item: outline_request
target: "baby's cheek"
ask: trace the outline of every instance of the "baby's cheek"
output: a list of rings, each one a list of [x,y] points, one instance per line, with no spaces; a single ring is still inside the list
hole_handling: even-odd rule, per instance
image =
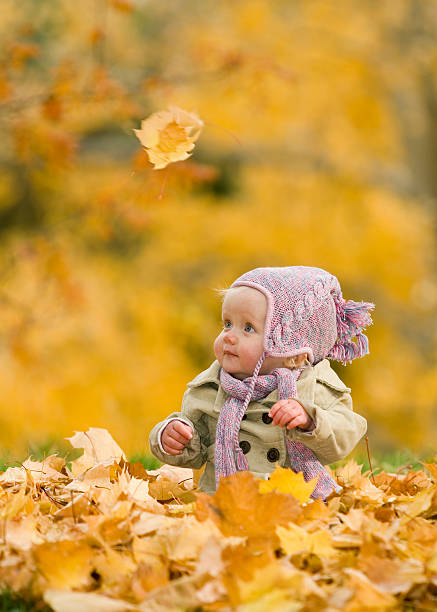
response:
[[[214,342],[214,353],[218,361],[221,361],[223,356],[223,341],[221,333],[216,339]]]

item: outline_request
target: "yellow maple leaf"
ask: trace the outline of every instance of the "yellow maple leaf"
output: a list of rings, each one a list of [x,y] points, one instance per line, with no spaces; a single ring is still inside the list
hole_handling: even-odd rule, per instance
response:
[[[292,494],[301,504],[308,502],[316,486],[318,478],[306,482],[302,472],[296,473],[289,469],[277,466],[274,472],[270,475],[270,479],[259,483],[259,491],[264,494],[269,492],[276,491],[287,494]]]
[[[278,526],[276,532],[279,537],[282,549],[288,554],[292,555],[301,552],[307,552],[322,556],[329,557],[335,555],[336,552],[331,543],[331,536],[329,532],[325,530],[319,530],[313,533],[309,533],[304,529],[292,523],[285,527]]]
[[[222,478],[215,494],[211,496],[201,493],[196,495],[197,501],[195,513],[198,519],[202,521],[210,517],[219,527],[225,536],[237,536],[253,538],[262,538],[265,543],[270,539],[277,539],[275,531],[277,525],[285,525],[297,519],[302,510],[297,500],[291,496],[276,492],[269,492],[264,495],[260,494],[258,481],[249,471],[242,471],[227,477]]]
[[[154,169],[162,169],[170,163],[187,159],[191,154],[203,126],[203,122],[195,113],[191,113],[170,105],[169,110],[161,111],[154,113],[142,121],[140,130],[133,130],[147,152],[150,162],[154,164]]]

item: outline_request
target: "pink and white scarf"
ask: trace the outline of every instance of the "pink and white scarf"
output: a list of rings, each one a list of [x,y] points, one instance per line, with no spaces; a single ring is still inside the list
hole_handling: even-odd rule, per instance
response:
[[[270,374],[259,376],[255,373],[252,377],[241,380],[235,378],[222,368],[220,372],[220,383],[228,396],[219,414],[216,435],[215,462],[215,473],[217,486],[221,477],[233,474],[238,470],[249,470],[248,462],[239,444],[239,432],[243,416],[250,401],[257,401],[265,397],[276,388],[278,389],[278,399],[297,398],[297,381],[304,368],[291,370],[287,368],[280,368],[273,370]],[[306,482],[319,476],[316,488],[310,497],[325,499],[333,490],[337,491],[342,490],[317,458],[313,451],[300,442],[291,441],[286,438],[286,444],[293,472],[302,472]]]

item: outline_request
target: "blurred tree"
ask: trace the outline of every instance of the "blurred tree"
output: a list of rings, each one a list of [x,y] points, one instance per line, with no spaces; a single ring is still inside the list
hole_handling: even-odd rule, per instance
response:
[[[0,224],[1,418],[0,441],[15,447],[27,439],[61,435],[92,425],[108,427],[127,452],[141,448],[146,432],[154,422],[178,406],[186,382],[213,359],[212,342],[219,324],[220,303],[213,289],[227,285],[241,272],[259,265],[318,265],[339,276],[346,297],[376,301],[375,324],[369,331],[371,356],[338,372],[353,387],[356,409],[369,418],[373,445],[408,443],[417,448],[434,444],[437,387],[436,180],[436,1],[400,0],[395,7],[388,1],[263,0],[171,2],[132,0],[22,0],[3,0],[0,27]],[[171,104],[196,112],[207,124],[192,158],[155,173],[132,132],[144,117]]]

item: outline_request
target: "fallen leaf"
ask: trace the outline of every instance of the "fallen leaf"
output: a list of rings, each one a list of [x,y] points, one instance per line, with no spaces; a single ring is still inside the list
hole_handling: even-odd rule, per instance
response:
[[[139,610],[135,606],[124,601],[112,599],[103,595],[91,593],[82,593],[63,590],[50,589],[44,592],[44,599],[46,603],[50,605],[54,612],[78,612],[79,610],[83,612],[124,612],[132,610]]]
[[[42,543],[43,539],[36,529],[37,523],[37,518],[33,515],[7,520],[4,525],[5,542],[13,549],[20,550],[28,550],[32,548],[32,546]]]
[[[259,491],[264,494],[269,492],[276,491],[283,493],[292,495],[302,504],[307,502],[311,499],[311,495],[317,485],[318,477],[307,482],[305,480],[302,472],[296,473],[293,470],[276,466],[275,471],[271,474],[269,480],[260,480],[259,487]]]
[[[111,484],[110,480],[111,472],[111,465],[107,465],[100,463],[88,469],[82,473],[65,487],[64,489],[79,492],[87,492],[94,487],[110,489]]]
[[[292,555],[302,552],[307,552],[315,554],[321,557],[331,557],[336,555],[337,551],[332,547],[331,540],[331,534],[325,530],[319,530],[314,533],[309,533],[304,529],[294,524],[290,524],[286,527],[278,526],[276,530],[280,540],[281,547],[287,554]]]
[[[362,474],[362,465],[358,465],[356,461],[352,459],[353,460],[348,461],[344,466],[335,470],[335,474],[338,481],[340,485],[344,486],[348,486],[350,485],[354,486],[360,481]]]
[[[85,469],[89,469],[88,461],[92,461],[92,465],[102,462],[118,462],[122,459],[125,460],[126,458],[124,453],[106,429],[100,428],[95,428],[91,427],[87,432],[76,432],[74,436],[66,438],[74,448],[82,448],[84,452],[83,456],[72,462],[72,467],[73,475],[75,476],[81,473],[74,469],[74,466],[78,467],[83,464],[87,466]]]
[[[35,561],[37,568],[48,588],[61,589],[82,588],[87,586],[91,581],[90,572],[91,574],[94,552],[85,542],[66,540],[52,543],[46,542],[36,547],[33,552]]]
[[[393,559],[371,556],[359,559],[359,569],[363,571],[366,576],[385,593],[390,593],[394,594],[405,593],[414,585],[426,582],[423,563],[415,559]]]
[[[413,497],[407,496],[403,496],[399,497],[394,505],[397,510],[405,513],[405,520],[408,520],[409,518],[418,516],[425,513],[430,509],[436,490],[436,485],[423,490]]]
[[[384,592],[375,585],[360,571],[350,568],[346,568],[344,572],[347,578],[346,584],[348,588],[353,589],[354,594],[343,609],[346,612],[361,612],[373,610],[376,612],[384,612],[395,609],[396,601],[392,595]]]
[[[270,538],[277,542],[276,529],[277,525],[285,525],[296,520],[302,510],[297,500],[292,496],[274,492],[259,494],[259,481],[249,472],[243,471],[221,479],[216,492],[213,496],[199,495],[195,514],[201,520],[209,516],[219,527],[225,536],[243,536],[264,538]]]

